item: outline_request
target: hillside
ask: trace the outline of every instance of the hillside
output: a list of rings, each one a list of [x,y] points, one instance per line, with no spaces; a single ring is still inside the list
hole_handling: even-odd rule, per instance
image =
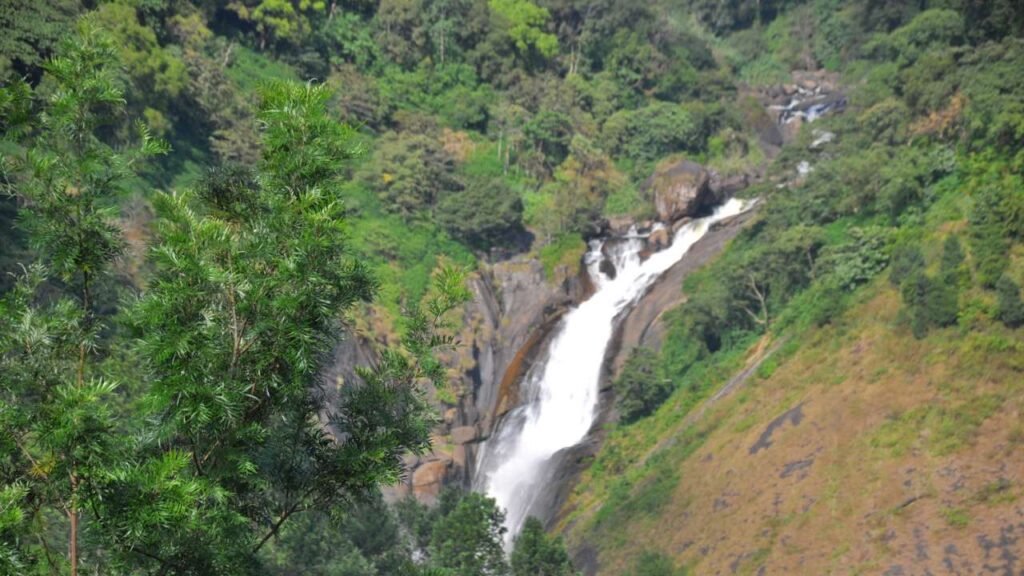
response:
[[[628,574],[647,555],[659,555],[687,574],[922,574],[1014,574],[1020,569],[1021,413],[1024,340],[1019,332],[965,318],[960,326],[936,331],[921,340],[914,339],[901,316],[900,294],[883,277],[859,290],[849,308],[829,326],[788,332],[783,336],[764,338],[707,374],[709,391],[728,390],[689,409],[681,394],[671,398],[651,418],[615,432],[571,495],[561,522],[580,566],[588,574]],[[940,236],[962,229],[962,220],[939,221],[927,245],[937,249]]]
[[[684,574],[1017,574],[1024,571],[1024,452],[1024,6],[1014,0],[654,0],[56,0],[0,2],[0,575],[111,574],[281,576],[680,576]]]

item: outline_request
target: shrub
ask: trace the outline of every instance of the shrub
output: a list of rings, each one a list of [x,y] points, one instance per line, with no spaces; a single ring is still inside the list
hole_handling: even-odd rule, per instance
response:
[[[681,576],[684,572],[675,568],[671,559],[662,553],[649,551],[644,553],[638,558],[635,569],[631,572],[631,576]]]
[[[895,249],[892,258],[889,277],[890,283],[894,286],[901,286],[908,278],[924,269],[925,263],[923,255],[920,249],[917,245],[901,245]]]
[[[488,249],[515,235],[522,230],[522,203],[517,192],[504,180],[499,178],[471,178],[464,189],[443,195],[435,210],[436,221],[454,237],[475,248]]]
[[[662,102],[657,102],[638,110],[620,111],[608,119],[603,129],[603,139],[610,152],[640,162],[650,162],[673,153],[685,150],[696,151],[703,149],[705,144],[700,124],[688,110],[677,104]]]
[[[659,374],[657,369],[658,358],[656,353],[646,348],[637,348],[632,353],[619,377],[613,385],[617,395],[622,423],[631,423],[651,414],[668,398],[673,388],[671,381]]]
[[[998,301],[997,310],[997,318],[1004,324],[1009,327],[1014,328],[1024,325],[1024,302],[1022,302],[1019,285],[1004,274],[996,284],[996,289]]]
[[[886,228],[871,227],[869,228],[854,228],[850,230],[851,240],[830,250],[826,256],[822,258],[824,265],[830,265],[832,275],[839,286],[849,291],[869,281],[886,267],[889,259],[888,248],[890,233]]]

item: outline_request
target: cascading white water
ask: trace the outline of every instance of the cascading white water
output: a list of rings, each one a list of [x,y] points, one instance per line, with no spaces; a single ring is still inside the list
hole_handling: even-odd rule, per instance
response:
[[[596,286],[595,293],[562,319],[545,357],[527,373],[522,390],[522,404],[504,418],[493,435],[481,448],[475,488],[488,494],[505,510],[509,543],[518,532],[545,486],[544,471],[553,455],[580,442],[592,427],[598,406],[600,373],[617,315],[641,297],[654,280],[682,258],[716,221],[741,213],[750,204],[733,198],[721,206],[708,217],[697,219],[681,227],[670,246],[641,262],[639,253],[644,243],[636,237],[619,242],[611,254],[616,272],[613,279],[598,270],[602,254],[602,244],[595,241],[585,259]]]

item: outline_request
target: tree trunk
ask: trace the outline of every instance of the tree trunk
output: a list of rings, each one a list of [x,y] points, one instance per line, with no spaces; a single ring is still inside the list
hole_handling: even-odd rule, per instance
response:
[[[77,479],[72,471],[71,482],[71,498],[68,513],[70,523],[69,546],[69,552],[70,572],[71,576],[78,576],[78,540],[79,522],[76,499],[77,487]]]

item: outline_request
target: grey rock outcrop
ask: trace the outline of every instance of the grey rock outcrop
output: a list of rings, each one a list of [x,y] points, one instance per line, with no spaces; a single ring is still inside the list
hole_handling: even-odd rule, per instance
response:
[[[681,218],[695,216],[716,202],[712,189],[710,173],[698,164],[687,159],[659,167],[655,172],[643,185],[648,194],[653,196],[659,219],[664,222],[673,222]]]

